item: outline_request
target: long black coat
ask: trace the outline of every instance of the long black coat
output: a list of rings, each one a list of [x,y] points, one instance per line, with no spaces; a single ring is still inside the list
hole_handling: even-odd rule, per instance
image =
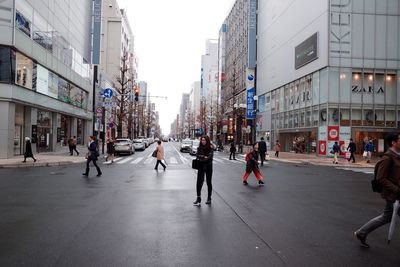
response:
[[[25,157],[33,157],[33,154],[30,140],[28,140],[26,141],[25,150]]]

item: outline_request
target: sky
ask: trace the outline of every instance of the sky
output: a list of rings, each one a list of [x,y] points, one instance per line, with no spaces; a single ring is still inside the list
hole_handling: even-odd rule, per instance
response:
[[[151,98],[160,114],[160,124],[163,134],[168,134],[172,123],[178,113],[183,93],[189,93],[193,82],[200,80],[201,70],[201,55],[205,54],[206,39],[217,39],[219,31],[233,4],[233,0],[117,0],[120,8],[125,8],[134,36],[134,50],[139,60],[138,67],[138,80],[147,82],[150,95],[157,96],[168,96],[167,100],[160,98]]]

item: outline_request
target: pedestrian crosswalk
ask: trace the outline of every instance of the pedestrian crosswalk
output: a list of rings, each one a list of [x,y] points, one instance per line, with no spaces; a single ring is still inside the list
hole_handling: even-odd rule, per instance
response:
[[[157,159],[151,156],[145,155],[137,157],[136,155],[125,157],[118,157],[113,160],[113,164],[120,165],[124,164],[139,165],[150,165],[155,164]],[[191,165],[192,159],[194,158],[187,156],[187,157],[181,155],[177,156],[171,156],[166,158],[165,161],[168,165]],[[243,159],[229,160],[229,158],[221,157],[214,157],[213,162],[214,165],[241,165],[245,164],[245,160]],[[107,165],[111,164],[111,161],[101,163]]]
[[[351,171],[361,173],[370,174],[374,174],[374,169],[372,168],[359,168],[355,167],[357,168],[343,167],[337,167],[337,169],[339,169]]]

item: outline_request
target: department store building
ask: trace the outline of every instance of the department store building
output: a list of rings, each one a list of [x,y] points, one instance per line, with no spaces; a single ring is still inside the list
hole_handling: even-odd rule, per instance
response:
[[[400,0],[373,0],[369,1],[347,0],[335,0],[314,1],[300,0],[285,4],[278,0],[269,1],[259,0],[258,9],[257,88],[258,101],[257,130],[258,137],[265,136],[272,148],[278,139],[284,151],[291,151],[329,155],[330,148],[336,140],[345,148],[352,137],[356,143],[360,154],[365,140],[372,139],[379,153],[385,150],[384,137],[390,133],[400,131]]]
[[[7,0],[0,3],[0,66],[0,158],[8,158],[24,153],[24,143],[25,137],[31,137],[34,153],[59,150],[62,145],[66,145],[67,139],[72,136],[77,136],[78,144],[84,144],[91,129],[92,114],[91,109],[91,93],[92,89],[90,60],[92,1],[67,0],[63,1],[33,0]]]

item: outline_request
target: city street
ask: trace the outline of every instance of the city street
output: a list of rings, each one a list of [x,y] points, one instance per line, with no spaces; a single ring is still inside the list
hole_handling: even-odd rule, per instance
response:
[[[241,179],[245,163],[244,158],[239,156],[237,161],[229,161],[226,153],[215,152],[213,181],[214,191],[211,206],[205,205],[206,184],[203,188],[203,202],[201,207],[194,207],[196,172],[190,168],[191,156],[179,153],[179,143],[164,143],[168,166],[165,173],[160,165],[158,173],[154,169],[155,160],[151,156],[155,144],[142,152],[137,152],[132,156],[118,158],[112,166],[100,160],[103,175],[97,178],[93,166],[88,179],[81,176],[85,165],[77,164],[68,166],[7,169],[0,169],[0,266],[399,266],[400,235],[398,230],[390,246],[386,244],[388,227],[383,227],[369,236],[370,249],[362,249],[353,236],[353,231],[382,210],[384,202],[370,190],[371,174],[367,171],[286,163],[271,161],[261,169],[265,177],[266,187],[257,187],[253,174],[249,179],[249,186],[243,186]]]

